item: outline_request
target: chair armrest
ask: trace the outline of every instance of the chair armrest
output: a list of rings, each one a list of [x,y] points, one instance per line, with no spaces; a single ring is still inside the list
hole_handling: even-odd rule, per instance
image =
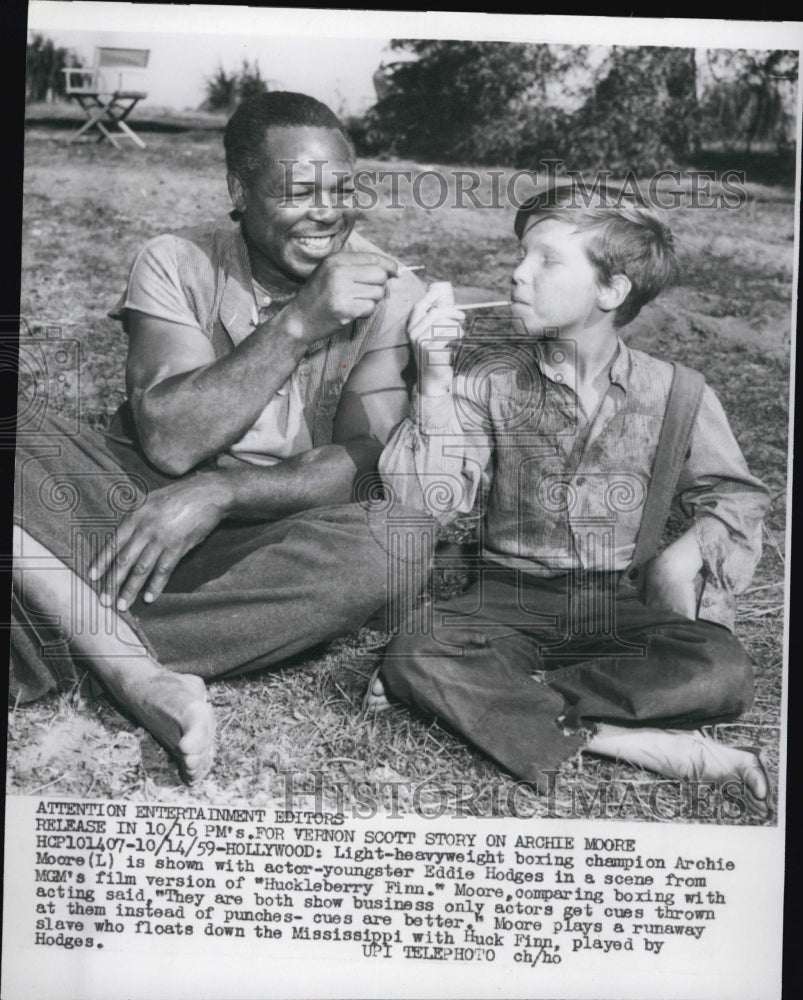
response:
[[[61,72],[65,74],[66,78],[66,86],[68,90],[76,86],[72,81],[72,76],[76,74],[80,76],[87,77],[93,80],[96,70],[82,67],[66,67],[61,69]],[[87,89],[85,87],[81,89]]]

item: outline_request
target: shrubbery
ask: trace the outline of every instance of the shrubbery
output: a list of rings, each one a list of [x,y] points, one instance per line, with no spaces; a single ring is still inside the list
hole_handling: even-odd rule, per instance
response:
[[[66,75],[61,71],[65,68],[83,66],[82,62],[70,49],[55,46],[52,40],[35,33],[27,43],[26,60],[26,102],[39,102],[64,96],[66,87]]]
[[[248,98],[267,92],[272,89],[271,82],[264,79],[256,62],[252,65],[248,60],[244,60],[240,71],[227,73],[220,64],[213,76],[206,80],[206,92],[207,96],[202,108],[211,111],[220,110],[231,111],[240,102]]]

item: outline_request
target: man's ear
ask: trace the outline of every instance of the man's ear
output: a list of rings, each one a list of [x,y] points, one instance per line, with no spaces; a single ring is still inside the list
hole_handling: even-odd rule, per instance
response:
[[[608,283],[599,287],[598,296],[598,307],[605,312],[618,309],[626,299],[632,287],[630,280],[625,274],[614,274]]]
[[[246,198],[245,187],[240,177],[236,173],[230,172],[227,175],[227,183],[230,197],[235,209],[239,212],[244,212],[246,205]]]

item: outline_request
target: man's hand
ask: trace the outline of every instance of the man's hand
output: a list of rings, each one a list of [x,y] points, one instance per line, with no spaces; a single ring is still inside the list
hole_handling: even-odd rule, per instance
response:
[[[285,327],[302,341],[310,343],[330,335],[357,319],[369,316],[384,296],[388,279],[397,275],[398,267],[395,261],[380,254],[342,251],[323,260],[282,315]]]
[[[89,569],[89,578],[93,581],[106,577],[100,596],[101,604],[110,605],[116,600],[116,610],[126,611],[148,581],[143,600],[150,603],[162,592],[174,568],[185,554],[204,540],[226,515],[226,496],[220,487],[221,481],[214,473],[202,473],[151,492],[142,506],[125,517],[118,527],[116,545],[107,545]]]
[[[703,567],[703,561],[694,530],[690,528],[648,564],[645,573],[645,603],[651,607],[668,609],[692,620],[696,619],[697,596],[695,586],[695,579]]]
[[[462,324],[465,315],[454,306],[454,295],[452,287],[448,282],[438,282],[432,284],[427,292],[413,308],[408,323],[408,335],[417,359],[419,375],[419,393],[427,396],[444,394],[449,389],[453,375],[451,360],[451,344],[463,336]]]

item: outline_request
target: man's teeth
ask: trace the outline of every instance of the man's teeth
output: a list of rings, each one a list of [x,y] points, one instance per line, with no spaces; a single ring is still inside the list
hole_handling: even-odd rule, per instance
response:
[[[331,236],[322,236],[318,237],[308,236],[301,236],[296,237],[297,241],[306,246],[313,247],[322,247],[329,243],[333,237]]]

